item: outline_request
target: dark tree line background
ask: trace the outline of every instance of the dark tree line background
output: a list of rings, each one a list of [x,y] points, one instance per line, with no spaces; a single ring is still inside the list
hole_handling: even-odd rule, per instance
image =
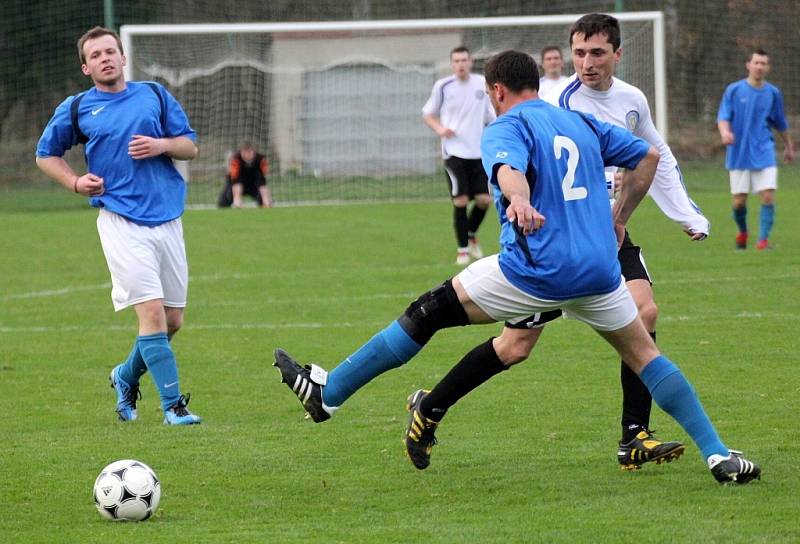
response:
[[[670,142],[682,159],[705,158],[721,151],[714,125],[717,103],[727,83],[745,76],[744,64],[751,48],[762,47],[770,53],[773,67],[770,79],[782,88],[788,112],[794,119],[800,110],[800,41],[791,39],[800,18],[800,3],[795,0],[769,1],[745,0],[698,1],[688,0],[547,1],[499,0],[270,0],[241,0],[221,3],[216,0],[159,1],[155,0],[112,0],[114,27],[124,24],[212,22],[266,22],[432,18],[531,15],[601,11],[612,12],[619,7],[627,11],[660,10],[666,14],[667,59]],[[55,106],[64,97],[88,86],[80,71],[74,42],[85,29],[105,22],[103,0],[3,0],[0,21],[0,179],[7,181],[15,179],[14,161],[7,160],[23,145],[32,145]]]

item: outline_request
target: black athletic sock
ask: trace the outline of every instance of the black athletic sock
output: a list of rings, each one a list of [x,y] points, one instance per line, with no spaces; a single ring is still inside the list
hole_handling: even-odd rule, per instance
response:
[[[484,218],[488,210],[480,208],[476,205],[473,205],[468,218],[468,237],[474,237]]]
[[[495,375],[509,368],[499,360],[492,343],[493,337],[486,342],[478,345],[465,355],[432,390],[422,401],[420,405],[420,410],[425,417],[434,421],[441,421],[448,409],[464,396]]]
[[[652,398],[649,391],[636,373],[628,367],[626,363],[622,360],[620,376],[623,394],[622,423],[622,442],[626,443],[633,439],[641,430],[648,428],[652,404]],[[655,342],[656,333],[651,331],[650,335]]]
[[[455,206],[454,207],[454,225],[458,246],[460,248],[465,248],[468,244],[468,224],[467,209]]]

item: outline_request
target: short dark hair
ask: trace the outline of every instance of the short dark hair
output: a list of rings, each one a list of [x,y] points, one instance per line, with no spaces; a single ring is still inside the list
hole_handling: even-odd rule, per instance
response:
[[[451,50],[450,54],[450,58],[452,58],[453,54],[458,53],[466,53],[470,56],[470,52],[469,50],[466,46],[462,45],[461,45]]]
[[[120,54],[124,54],[122,43],[118,34],[112,30],[101,26],[96,26],[85,33],[81,36],[77,43],[79,57],[81,64],[85,64],[86,61],[83,49],[85,43],[89,40],[95,39],[105,35],[109,35],[114,37],[120,52]]]
[[[560,46],[554,45],[549,45],[544,47],[543,47],[540,54],[540,57],[543,63],[543,61],[545,54],[551,51],[556,51],[560,54],[558,55],[563,58],[563,54]]]
[[[753,49],[750,56],[750,60],[752,59],[753,55],[767,56],[768,58],[769,54],[762,48],[758,47],[758,48]]]
[[[496,83],[502,84],[511,91],[516,93],[526,89],[538,91],[539,85],[539,74],[538,67],[535,61],[529,54],[512,50],[506,50],[490,58],[485,66],[484,73],[487,86],[491,87]]]
[[[608,42],[612,45],[613,52],[621,46],[621,36],[619,22],[615,17],[606,14],[598,13],[592,13],[583,16],[576,21],[570,29],[569,44],[572,45],[574,34],[578,33],[583,34],[586,39],[598,34],[605,34]]]

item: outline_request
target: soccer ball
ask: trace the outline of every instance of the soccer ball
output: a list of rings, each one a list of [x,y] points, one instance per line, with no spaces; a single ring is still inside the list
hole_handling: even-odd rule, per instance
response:
[[[96,508],[103,517],[117,521],[142,521],[148,519],[157,509],[160,501],[161,491],[160,483],[154,472],[144,463],[134,460],[121,460],[112,463],[105,467],[98,476],[94,485],[93,495]]]

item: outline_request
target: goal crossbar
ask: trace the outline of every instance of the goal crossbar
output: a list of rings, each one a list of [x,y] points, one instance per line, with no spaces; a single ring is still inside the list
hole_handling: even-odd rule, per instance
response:
[[[133,52],[133,35],[173,35],[251,33],[272,33],[370,31],[414,29],[504,27],[534,25],[547,25],[570,24],[576,20],[576,14],[534,16],[436,19],[310,22],[284,23],[224,23],[124,25],[119,30],[124,49],[131,59]],[[662,136],[667,139],[665,41],[663,11],[643,11],[614,13],[614,17],[623,22],[641,22],[652,21],[653,27],[654,90],[655,124]],[[127,80],[132,78],[132,62],[124,67]]]

